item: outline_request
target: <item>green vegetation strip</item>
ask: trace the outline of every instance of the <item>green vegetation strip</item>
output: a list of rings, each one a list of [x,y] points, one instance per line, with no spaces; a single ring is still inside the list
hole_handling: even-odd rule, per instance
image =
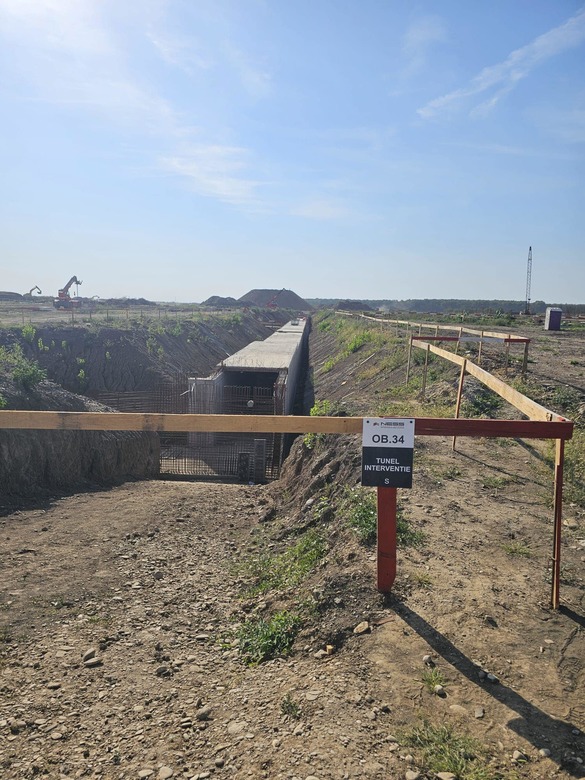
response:
[[[363,544],[368,545],[375,543],[377,532],[377,508],[376,493],[368,488],[358,487],[346,490],[343,502],[343,506],[349,526],[355,531],[359,539]],[[425,538],[423,533],[413,528],[409,520],[405,517],[402,509],[397,507],[397,545],[401,547],[417,547],[422,545]]]
[[[325,542],[317,531],[309,530],[299,538],[297,542],[282,553],[275,555],[267,553],[262,554],[252,559],[245,564],[245,571],[254,581],[252,585],[246,589],[246,595],[250,596],[297,585],[312,571],[325,552],[326,548]]]

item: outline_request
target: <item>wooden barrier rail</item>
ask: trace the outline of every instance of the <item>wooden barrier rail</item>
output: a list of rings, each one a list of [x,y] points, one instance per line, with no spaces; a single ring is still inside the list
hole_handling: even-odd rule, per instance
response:
[[[184,432],[292,433],[362,434],[363,417],[332,417],[298,416],[147,413],[107,412],[79,412],[0,410],[0,429],[65,430]],[[503,420],[455,418],[415,418],[415,435],[424,436],[510,437],[532,439],[571,439],[573,431],[573,422],[557,416],[557,420]]]

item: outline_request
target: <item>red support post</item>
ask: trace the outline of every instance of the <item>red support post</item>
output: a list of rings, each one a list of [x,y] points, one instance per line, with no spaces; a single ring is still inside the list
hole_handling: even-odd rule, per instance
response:
[[[389,593],[395,580],[396,574],[396,552],[397,488],[377,487],[377,590],[383,593]]]

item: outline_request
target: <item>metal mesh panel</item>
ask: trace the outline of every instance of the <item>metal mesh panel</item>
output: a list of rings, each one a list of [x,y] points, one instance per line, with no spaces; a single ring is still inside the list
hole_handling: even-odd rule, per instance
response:
[[[248,482],[261,482],[279,477],[283,449],[282,434],[182,433],[160,432],[161,454],[160,470],[162,476],[192,477],[206,479],[230,479]],[[96,399],[120,411],[139,412],[174,413],[278,414],[282,406],[283,386],[263,387],[218,386],[209,380],[196,380],[196,392],[190,393],[188,375],[177,375],[174,380],[162,383],[152,392],[103,393],[96,395]],[[252,407],[247,406],[250,399],[254,402]]]

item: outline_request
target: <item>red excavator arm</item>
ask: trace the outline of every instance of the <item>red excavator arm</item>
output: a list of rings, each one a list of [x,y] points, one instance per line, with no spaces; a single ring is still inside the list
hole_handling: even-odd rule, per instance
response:
[[[72,276],[65,286],[58,290],[58,297],[54,300],[53,304],[55,308],[71,308],[80,304],[76,301],[72,300],[69,294],[70,287],[74,284],[77,286],[81,285],[82,281],[78,280],[76,276]]]

